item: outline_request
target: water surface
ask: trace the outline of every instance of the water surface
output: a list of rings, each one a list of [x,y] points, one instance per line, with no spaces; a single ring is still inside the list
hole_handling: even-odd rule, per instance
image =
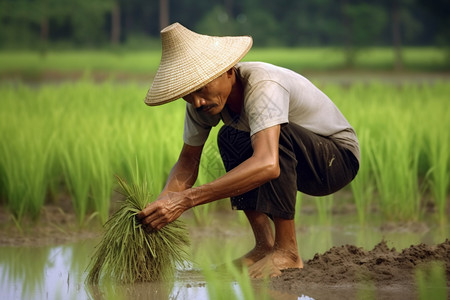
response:
[[[170,283],[146,283],[130,285],[103,284],[98,287],[93,287],[85,284],[86,269],[98,239],[85,240],[70,244],[41,247],[0,247],[0,299],[152,299],[209,299],[208,284],[200,269],[206,258],[211,267],[245,254],[253,245],[253,238],[249,226],[243,222],[231,222],[215,219],[211,224],[199,227],[190,224],[191,234],[190,261],[186,267],[177,271],[175,281]],[[328,224],[318,223],[316,216],[304,216],[298,225],[297,238],[301,254],[304,260],[310,259],[317,253],[322,253],[334,246],[353,244],[366,249],[371,249],[384,238],[389,245],[399,250],[418,243],[434,244],[442,242],[449,237],[449,226],[441,227],[434,225],[417,225],[387,226],[375,220],[370,225],[360,226],[352,216],[334,216]],[[244,299],[240,286],[230,278],[223,277],[222,284],[231,290],[239,299]],[[273,298],[290,298],[278,292],[265,290]],[[256,290],[264,290],[263,283],[259,282],[254,285]],[[291,298],[296,299],[301,297],[293,296]],[[309,299],[306,295],[302,299]]]

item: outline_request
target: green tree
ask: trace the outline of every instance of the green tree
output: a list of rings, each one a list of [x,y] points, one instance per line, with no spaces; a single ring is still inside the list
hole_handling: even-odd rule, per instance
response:
[[[270,7],[264,0],[248,0],[243,2],[237,18],[239,23],[239,33],[244,34],[251,35],[253,38],[255,46],[280,46],[280,33],[279,29],[280,27],[277,19]]]
[[[419,0],[419,5],[432,16],[432,26],[435,28],[433,37],[436,44],[447,49],[447,65],[450,65],[450,20],[449,16],[450,8],[450,1],[446,0],[437,0],[431,1]]]
[[[105,29],[106,25],[106,15],[110,13],[114,6],[115,2],[111,0],[71,0],[68,5],[71,9],[71,12],[69,17],[73,35],[73,40],[76,45],[85,46],[83,45],[96,46],[101,45],[109,41],[109,37]]]
[[[39,42],[39,27],[45,17],[44,15],[44,10],[40,7],[41,5],[37,3],[31,3],[30,1],[20,0],[15,1],[11,0],[4,0],[0,2],[0,39],[2,42],[1,46],[4,48],[12,47],[27,47],[36,46]]]
[[[113,4],[111,12],[111,44],[114,46],[118,45],[120,41],[121,35],[121,9],[120,2],[116,0]]]
[[[122,41],[129,43],[133,43],[141,47],[149,37],[159,38],[160,26],[159,9],[159,5],[158,1],[138,0],[121,0],[121,19],[123,20],[122,25]],[[170,11],[169,18],[171,13]]]
[[[114,0],[42,0],[38,1],[34,0],[2,0],[0,3],[0,38],[8,45],[19,47],[38,48],[45,53],[50,38],[57,40],[60,38],[67,38],[73,41],[77,45],[98,45],[108,39],[108,34],[105,28],[106,16],[111,13],[114,6]]]
[[[217,6],[203,16],[203,17],[197,24],[195,28],[199,33],[218,36],[231,35],[237,35],[237,26],[236,22],[223,6],[217,4]]]
[[[304,0],[300,1],[280,0],[282,2],[264,0],[266,6],[272,13],[279,27],[277,33],[283,43],[290,46],[314,46],[336,44],[339,27],[339,16],[336,10],[336,1],[332,0]]]
[[[417,22],[412,12],[412,8],[416,2],[416,0],[390,0],[392,1],[385,0],[387,9],[390,13],[391,24],[392,42],[394,53],[394,66],[396,70],[403,70],[403,63],[402,46],[406,38],[415,36],[421,31],[421,27],[419,22]]]
[[[380,38],[387,25],[387,21],[388,17],[385,9],[379,4],[372,4],[364,2],[358,3],[352,3],[348,0],[341,2],[341,7],[344,20],[346,20],[343,32],[344,49],[345,53],[347,67],[354,67],[355,62],[358,53],[362,47],[376,44],[377,41],[380,41]]]
[[[277,0],[179,0],[175,1],[163,0],[0,0],[0,48],[26,48],[39,49],[44,53],[47,48],[58,43],[65,43],[70,46],[89,47],[116,45],[134,40],[136,45],[158,39],[161,27],[174,22],[179,22],[191,29],[210,34],[248,34],[253,36],[256,46],[322,46],[337,45],[345,48],[348,66],[352,66],[360,49],[367,46],[378,45],[394,45],[397,61],[396,66],[401,69],[402,61],[401,49],[404,44],[422,45],[439,44],[450,48],[450,25],[448,15],[450,2],[446,0],[427,1],[423,0]]]

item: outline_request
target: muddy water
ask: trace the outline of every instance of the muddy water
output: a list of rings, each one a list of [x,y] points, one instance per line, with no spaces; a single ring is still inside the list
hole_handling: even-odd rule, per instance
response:
[[[186,220],[191,230],[191,239],[192,245],[189,250],[192,260],[187,268],[178,270],[174,283],[150,283],[125,286],[106,284],[97,289],[84,285],[85,271],[97,240],[85,240],[70,244],[42,247],[0,247],[0,299],[125,299],[209,299],[208,286],[199,269],[206,257],[212,266],[241,255],[254,245],[250,229],[243,220],[224,218],[214,218],[210,223],[200,227],[193,225],[191,219]],[[327,222],[319,224],[316,216],[304,216],[298,224],[297,237],[301,254],[304,260],[312,259],[316,253],[322,254],[332,247],[347,244],[370,249],[384,239],[389,247],[394,247],[399,250],[418,243],[433,244],[441,243],[450,236],[449,226],[440,227],[428,224],[386,224],[371,219],[370,225],[360,226],[352,216],[334,216]],[[305,295],[292,295],[263,287],[261,282],[255,282],[254,287],[257,292],[262,291],[274,299],[312,299]],[[225,277],[223,283],[231,289],[227,292],[235,294],[239,299],[244,299],[243,293],[235,282]]]

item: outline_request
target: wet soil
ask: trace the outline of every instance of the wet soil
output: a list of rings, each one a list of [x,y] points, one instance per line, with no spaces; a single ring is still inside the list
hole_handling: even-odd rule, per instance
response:
[[[442,243],[433,245],[422,244],[412,245],[408,248],[402,249],[389,248],[386,241],[382,240],[372,249],[365,249],[348,244],[331,248],[323,253],[318,253],[311,259],[304,262],[304,268],[300,270],[285,270],[282,275],[269,281],[273,293],[279,292],[283,295],[294,295],[298,296],[307,295],[315,299],[375,299],[412,299],[417,298],[417,287],[416,276],[417,270],[430,268],[432,262],[438,262],[445,272],[446,280],[446,295],[450,295],[450,242],[448,239]],[[22,230],[18,229],[5,209],[0,206],[0,246],[35,246],[64,244],[82,240],[97,238],[101,235],[101,226],[95,218],[82,227],[76,225],[76,219],[72,211],[57,206],[47,205],[43,210],[40,220],[32,226],[24,226]]]
[[[349,298],[354,298],[358,292],[363,294],[364,289],[372,288],[373,293],[377,294],[376,299],[386,298],[407,299],[417,298],[416,285],[416,271],[422,268],[424,273],[431,267],[433,262],[441,263],[445,270],[447,290],[450,285],[450,242],[447,238],[445,242],[435,245],[418,244],[399,251],[388,247],[386,241],[382,241],[371,250],[367,250],[351,245],[345,245],[337,247],[333,247],[324,253],[317,254],[310,260],[306,261],[304,269],[300,270],[287,270],[279,277],[272,280],[271,284],[274,289],[294,294],[304,294],[317,299],[327,298],[332,295]]]
[[[16,226],[14,220],[4,207],[0,205],[0,246],[12,246],[16,247],[31,246],[45,246],[65,244],[87,239],[95,238],[101,236],[101,226],[98,221],[93,217],[91,221],[88,216],[84,226],[77,225],[77,221],[74,213],[72,209],[65,209],[59,205],[46,205],[42,210],[39,220],[34,220],[24,219],[21,227]]]

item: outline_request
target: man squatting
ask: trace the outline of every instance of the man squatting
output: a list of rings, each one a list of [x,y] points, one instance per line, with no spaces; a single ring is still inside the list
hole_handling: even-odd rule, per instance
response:
[[[178,23],[174,23],[161,31],[162,55],[159,69],[144,101],[150,106],[162,104],[182,98],[186,101],[186,109],[183,139],[184,143],[177,161],[170,172],[166,185],[157,199],[137,215],[142,223],[158,230],[176,219],[185,211],[195,206],[230,197],[233,209],[243,210],[250,223],[255,239],[255,247],[236,262],[248,267],[249,275],[254,278],[279,276],[283,269],[304,267],[297,246],[294,218],[297,190],[313,196],[323,196],[336,192],[353,180],[359,168],[360,153],[357,137],[353,128],[332,101],[306,78],[288,69],[261,62],[239,62],[252,47],[252,38],[247,36],[218,37],[196,34]],[[217,140],[226,173],[213,181],[197,187],[193,187],[197,178],[202,150],[212,126],[216,126],[221,119],[224,123],[218,134]]]

